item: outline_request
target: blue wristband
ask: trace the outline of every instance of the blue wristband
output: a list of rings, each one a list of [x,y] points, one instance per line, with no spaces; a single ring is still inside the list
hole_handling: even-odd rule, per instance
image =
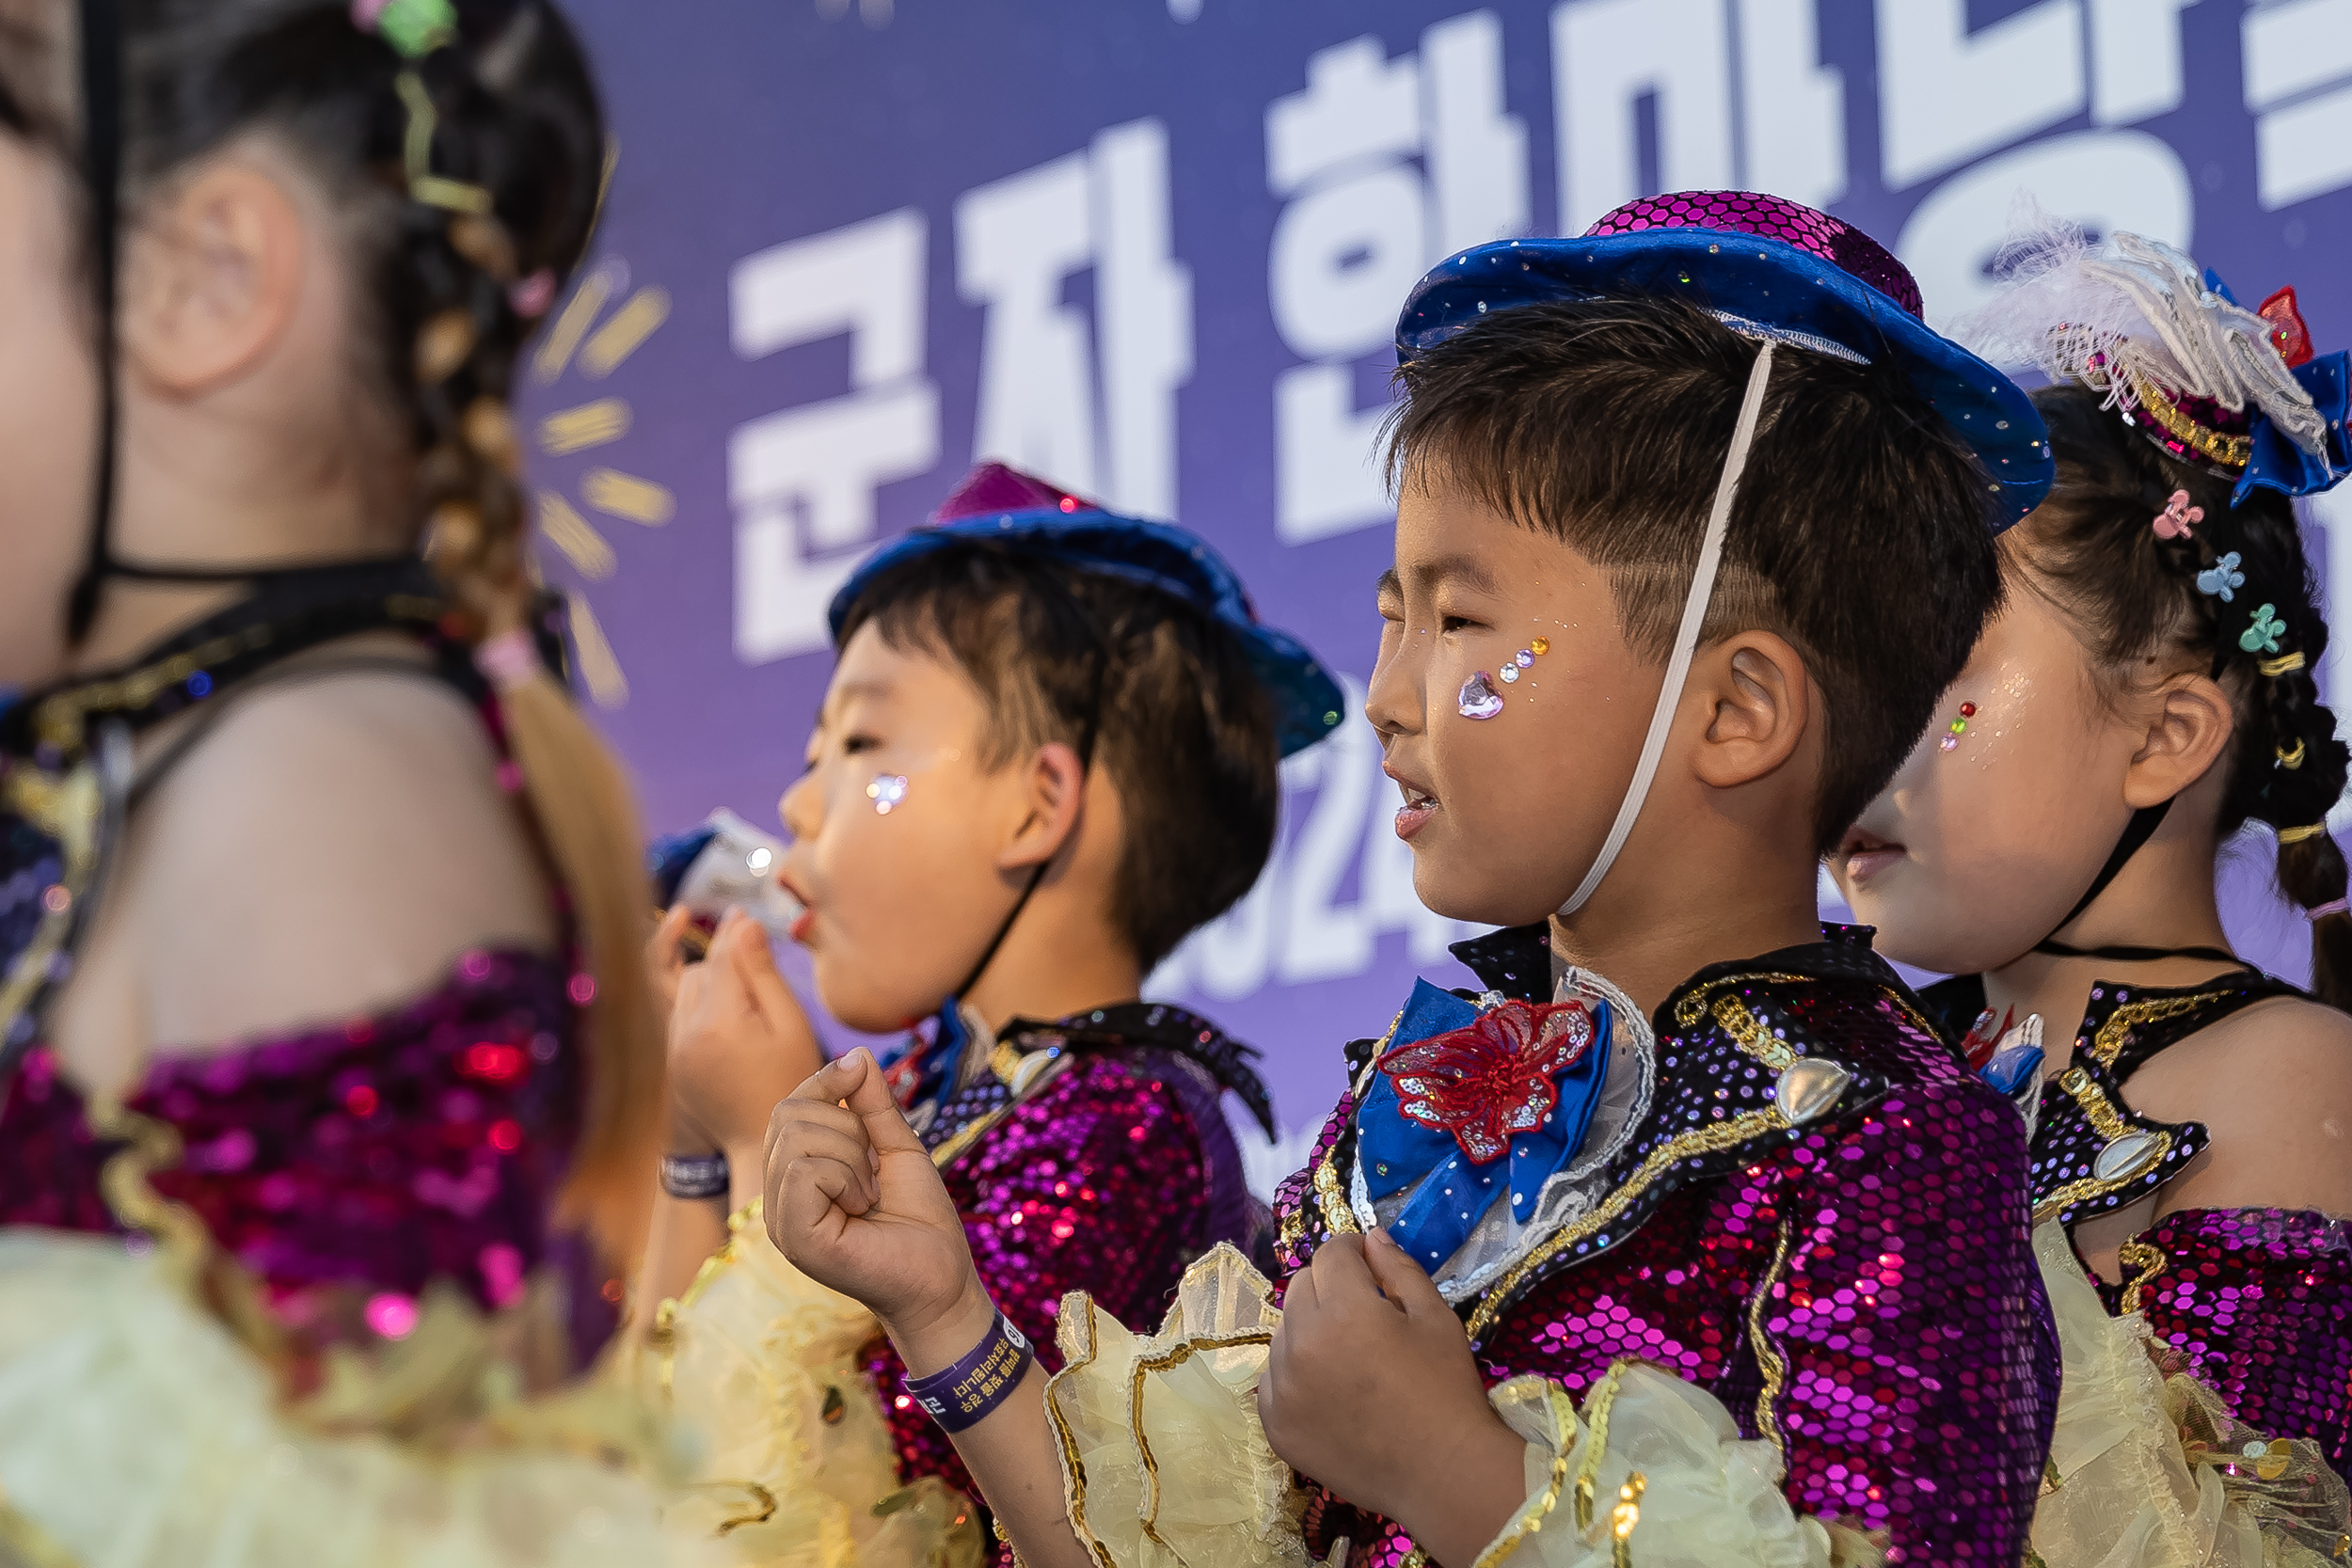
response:
[[[984,1418],[1020,1385],[1034,1358],[1030,1341],[998,1310],[989,1333],[976,1348],[949,1368],[919,1379],[905,1378],[904,1389],[949,1433],[964,1431]]]

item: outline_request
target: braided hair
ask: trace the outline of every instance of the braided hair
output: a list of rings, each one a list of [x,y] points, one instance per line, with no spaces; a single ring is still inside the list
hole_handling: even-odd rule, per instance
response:
[[[333,207],[354,284],[356,367],[385,418],[353,439],[378,443],[391,498],[445,583],[452,608],[443,631],[475,644],[531,627],[539,595],[528,560],[519,442],[507,405],[523,343],[587,248],[606,174],[606,137],[597,96],[579,40],[548,0],[466,0],[428,49],[404,48],[356,23],[349,0],[123,0],[125,201],[135,206],[184,167],[246,135],[264,135],[293,156]],[[596,986],[585,1022],[589,1100],[565,1204],[618,1258],[632,1252],[648,1206],[655,1130],[643,1109],[660,1093],[661,1033],[640,958],[648,891],[634,808],[619,765],[544,669],[498,683],[505,733],[534,827],[564,895]],[[430,168],[463,202],[420,198],[409,136],[420,123],[428,130]]]
[[[2347,862],[2324,822],[2345,788],[2352,752],[2336,736],[2336,719],[2320,701],[2313,675],[2328,642],[2313,577],[2288,499],[2264,487],[2233,508],[2232,482],[2173,459],[2103,407],[2099,392],[2068,383],[2032,394],[2050,432],[2058,482],[2047,501],[2002,540],[2066,610],[2100,669],[2113,681],[2142,660],[2208,671],[2233,695],[2235,721],[2229,782],[2216,832],[2226,836],[2249,819],[2266,823],[2280,835],[2276,873],[2281,892],[2306,911],[2338,903],[2347,895]],[[2334,1006],[2352,1008],[2352,919],[2339,910],[2312,919],[2312,991]],[[2153,523],[2181,490],[2203,515],[2186,529],[2159,533]]]

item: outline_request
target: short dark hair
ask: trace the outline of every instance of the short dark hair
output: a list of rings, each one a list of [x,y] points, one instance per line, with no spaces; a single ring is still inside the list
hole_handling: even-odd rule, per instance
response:
[[[1929,722],[1939,696],[1959,673],[2001,593],[1984,470],[1896,369],[1778,347],[1758,428],[1732,512],[1702,642],[1757,628],[1788,638],[1825,694],[1823,766],[1811,830],[1824,853],[1889,780]],[[1400,367],[1396,378],[1407,399],[1393,420],[1387,454],[1391,481],[1447,483],[1527,526],[1554,535],[1608,570],[1622,632],[1640,654],[1667,658],[1757,345],[1682,301],[1614,298],[1524,306],[1493,313]]]
[[[2049,499],[2001,541],[2024,585],[2056,604],[2090,654],[2104,690],[2113,695],[2138,681],[2141,660],[2157,660],[2159,678],[2188,670],[2213,673],[2233,696],[2235,729],[2217,832],[2224,837],[2250,818],[2285,831],[2324,822],[2344,791],[2352,758],[2314,682],[2329,641],[2308,556],[2288,498],[2260,486],[2233,508],[2231,482],[2170,458],[2106,406],[2101,394],[2069,384],[2037,390],[2032,397],[2049,428],[2058,481]],[[2196,588],[2198,571],[2221,550],[2236,552],[2247,579],[2235,602],[2270,601],[2290,631],[2280,657],[2266,673],[2265,653],[2245,648],[2223,623],[2221,600]],[[2307,911],[2345,896],[2347,863],[2332,834],[2323,832],[2279,845],[2275,873],[2282,892]],[[2352,1007],[2352,922],[2313,920],[2312,990],[2334,1006]],[[2175,491],[2185,491],[2206,517],[2191,535],[2164,539],[2151,526]]]
[[[1092,733],[1092,755],[1119,790],[1125,822],[1109,914],[1144,969],[1155,964],[1191,931],[1232,906],[1257,880],[1274,844],[1279,791],[1273,704],[1234,640],[1202,612],[1155,588],[1009,549],[976,545],[928,552],[881,575],[851,608],[837,636],[840,646],[869,621],[889,647],[944,653],[975,683],[989,712],[987,767],[1003,767],[1053,740],[1078,746]]]

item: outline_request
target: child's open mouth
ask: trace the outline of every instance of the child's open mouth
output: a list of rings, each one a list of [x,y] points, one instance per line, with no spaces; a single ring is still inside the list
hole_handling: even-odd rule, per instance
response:
[[[1878,873],[1905,858],[1905,846],[1882,840],[1859,829],[1850,830],[1838,851],[1846,881],[1851,886],[1863,885]]]
[[[1399,779],[1404,800],[1394,818],[1394,831],[1400,839],[1410,840],[1438,810],[1437,798]]]

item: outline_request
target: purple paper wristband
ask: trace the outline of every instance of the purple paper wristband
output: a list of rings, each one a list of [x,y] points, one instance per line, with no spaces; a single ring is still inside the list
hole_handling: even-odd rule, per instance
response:
[[[948,1368],[925,1377],[904,1379],[904,1390],[936,1420],[943,1430],[951,1433],[966,1430],[985,1418],[1020,1385],[1034,1358],[1030,1341],[998,1310],[989,1332],[973,1351]]]

